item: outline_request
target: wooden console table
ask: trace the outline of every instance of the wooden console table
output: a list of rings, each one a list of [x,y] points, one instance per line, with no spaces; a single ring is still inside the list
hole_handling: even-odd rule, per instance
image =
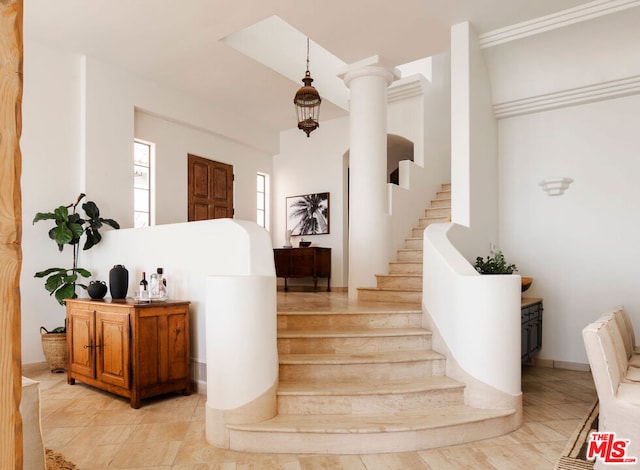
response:
[[[312,277],[314,284],[314,290],[317,290],[317,286],[318,278],[327,278],[327,291],[330,291],[331,263],[331,248],[317,247],[312,247],[290,248],[282,248],[274,249],[274,255],[276,274],[277,277],[283,277],[285,281],[284,290],[288,291],[287,278],[295,278]]]
[[[89,385],[129,398],[132,408],[139,408],[141,399],[179,390],[185,395],[190,395],[190,365],[189,301],[170,301],[154,303],[139,303],[128,299],[119,301],[115,300],[66,299],[68,360],[67,373],[68,383],[73,385],[76,379]]]

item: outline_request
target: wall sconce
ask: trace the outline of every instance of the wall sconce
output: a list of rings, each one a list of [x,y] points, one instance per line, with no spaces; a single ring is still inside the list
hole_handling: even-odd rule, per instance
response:
[[[548,178],[540,182],[539,184],[542,188],[549,196],[553,196],[562,195],[569,186],[573,181],[573,178],[561,177],[555,177],[551,178]]]

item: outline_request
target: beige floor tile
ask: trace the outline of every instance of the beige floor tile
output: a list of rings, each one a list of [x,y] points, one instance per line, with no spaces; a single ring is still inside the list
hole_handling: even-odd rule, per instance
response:
[[[569,410],[567,405],[533,405],[524,407],[524,416],[527,421],[543,421],[558,420],[576,418],[576,415]]]
[[[546,421],[544,424],[555,431],[562,435],[568,440],[572,435],[581,421],[581,419],[567,419],[565,420],[554,420]]]
[[[173,442],[163,442],[149,443],[127,442],[120,447],[117,453],[113,458],[110,464],[111,467],[141,467],[156,468],[160,466],[168,466],[173,465],[177,454],[182,444],[181,442],[175,441]]]
[[[518,443],[524,444],[529,443],[540,442],[561,441],[565,442],[566,438],[561,434],[555,431],[551,428],[540,422],[525,422],[522,427],[509,435],[513,439]]]
[[[179,441],[183,441],[184,440],[189,427],[189,422],[170,422],[168,423],[139,424],[134,427],[129,440],[131,442],[156,442]]]
[[[73,446],[69,446],[56,450],[62,453],[66,459],[72,462],[78,467],[83,470],[88,469],[104,469],[108,467],[113,458],[119,451],[121,444],[115,444],[111,445],[95,445]]]
[[[359,456],[318,455],[306,455],[299,457],[300,463],[300,468],[303,470],[321,470],[330,469],[353,470],[366,470],[366,467]]]
[[[205,439],[201,440],[184,442],[177,455],[175,461],[175,465],[196,464],[207,464],[235,463],[242,455],[241,453],[223,449],[218,449],[210,445]]]
[[[204,463],[196,464],[185,464],[175,465],[169,468],[173,470],[236,470],[237,466],[235,462],[228,463],[224,463],[208,464]]]
[[[92,422],[98,414],[96,411],[78,412],[71,413],[63,411],[57,411],[52,413],[51,413],[42,420],[42,426],[47,428],[78,427],[82,427]]]
[[[467,447],[457,446],[457,448],[449,447],[451,448],[436,449],[418,452],[422,460],[427,464],[427,468],[431,470],[446,470],[450,469],[463,470],[469,470],[492,469],[496,468],[489,462],[486,454],[480,449],[469,446]]]
[[[194,410],[190,407],[183,407],[161,408],[157,408],[150,409],[144,408],[145,414],[140,423],[145,424],[158,423],[189,422],[194,414]]]
[[[556,462],[558,461],[562,454],[566,445],[566,441],[555,441],[553,442],[535,443],[530,445],[534,448],[549,462],[555,465]]]
[[[402,453],[398,454],[361,455],[361,458],[367,470],[404,470],[408,469],[415,470],[428,469],[428,466],[418,453]]]
[[[127,441],[130,437],[134,429],[135,425],[115,425],[111,426],[87,426],[66,445],[71,446],[113,445],[121,444]]]
[[[95,414],[89,424],[92,426],[126,425],[130,425],[139,424],[144,419],[146,412],[142,410],[137,410],[130,408],[129,409],[99,413]]]
[[[495,468],[499,470],[553,470],[555,464],[550,462],[532,445],[513,445],[491,448],[485,448],[481,450],[486,456],[487,461]]]
[[[51,428],[43,426],[42,428],[43,436],[43,440],[45,447],[53,449],[59,449],[64,447],[78,435],[84,432],[85,428],[84,426],[78,427],[51,427]]]

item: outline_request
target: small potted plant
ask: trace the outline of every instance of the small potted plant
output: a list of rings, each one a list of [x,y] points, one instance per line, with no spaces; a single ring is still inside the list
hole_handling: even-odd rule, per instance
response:
[[[477,257],[474,267],[480,274],[511,274],[517,270],[516,264],[508,264],[502,252],[498,251],[492,256],[487,256],[486,261],[481,257]]]
[[[78,266],[78,258],[81,241],[84,237],[83,250],[87,250],[101,242],[100,230],[105,224],[115,229],[121,228],[115,220],[100,217],[100,212],[96,204],[92,201],[85,201],[81,207],[85,214],[84,218],[77,212],[79,203],[87,196],[82,192],[74,203],[56,208],[51,212],[38,212],[33,219],[33,223],[45,220],[52,220],[55,224],[48,232],[49,238],[55,242],[59,251],[63,251],[65,245],[70,245],[72,250],[72,264],[71,268],[52,267],[35,273],[36,278],[45,278],[45,289],[53,296],[60,305],[64,305],[66,298],[77,298],[76,288],[86,289],[87,285],[82,282],[82,278],[87,278],[91,277],[91,272]],[[45,328],[41,326],[41,334],[45,356],[50,356],[52,361],[47,358],[51,371],[63,371],[66,364],[66,326],[60,326],[48,332]]]
[[[493,256],[487,256],[485,261],[482,257],[477,257],[474,267],[481,274],[512,274],[518,270],[515,264],[507,263],[503,254],[501,251],[497,251]],[[521,280],[522,287],[521,288],[521,292],[526,291],[530,286],[533,279],[528,277],[522,277]]]

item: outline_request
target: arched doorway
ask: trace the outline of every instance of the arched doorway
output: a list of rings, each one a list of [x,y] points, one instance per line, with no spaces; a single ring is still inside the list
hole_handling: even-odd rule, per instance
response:
[[[399,184],[399,162],[405,160],[414,161],[414,143],[410,140],[404,137],[393,134],[387,134],[387,183]],[[346,196],[342,199],[344,204],[343,211],[344,216],[343,225],[344,229],[343,244],[344,261],[343,266],[343,279],[348,279],[349,269],[349,214],[350,208],[349,199],[349,157],[350,151],[348,148],[343,155],[343,179],[344,183],[343,192]]]

